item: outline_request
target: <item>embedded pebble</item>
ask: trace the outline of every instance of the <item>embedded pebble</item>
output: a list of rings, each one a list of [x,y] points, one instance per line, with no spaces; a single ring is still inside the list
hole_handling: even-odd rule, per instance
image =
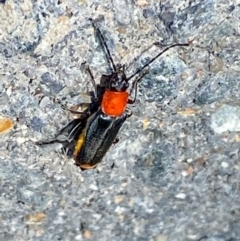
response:
[[[154,241],[168,241],[168,236],[163,234],[159,234],[153,237]]]
[[[215,132],[219,134],[229,131],[236,132],[236,131],[240,131],[240,120],[239,122],[240,116],[240,107],[238,106],[234,106],[225,104],[220,107],[220,108],[216,110],[216,112],[212,114],[211,119],[211,127]]]
[[[9,101],[9,97],[8,97],[7,93],[3,92],[5,93],[0,93],[0,105],[4,105]]]
[[[50,102],[50,98],[46,96],[44,96],[41,100],[39,106],[39,107],[44,109]]]
[[[46,214],[41,212],[38,213],[26,215],[26,218],[25,216],[27,223],[39,223],[43,221],[46,217]]]
[[[180,193],[174,196],[178,199],[185,199],[186,198],[186,194],[184,193]]]
[[[226,162],[222,162],[221,165],[223,168],[228,168],[229,166],[230,165]]]
[[[0,117],[0,134],[6,133],[6,132],[10,131],[13,126],[13,121],[7,118]]]

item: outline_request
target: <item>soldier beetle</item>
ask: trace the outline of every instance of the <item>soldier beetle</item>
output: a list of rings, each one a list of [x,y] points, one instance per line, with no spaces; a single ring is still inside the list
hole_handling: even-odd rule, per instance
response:
[[[147,67],[166,51],[177,46],[189,46],[189,43],[177,43],[167,47],[129,77],[126,76],[125,71],[125,66],[116,67],[113,60],[108,47],[101,32],[92,19],[90,19],[92,25],[98,36],[111,67],[111,74],[102,76],[100,80],[100,84],[96,84],[92,73],[88,67],[87,70],[94,86],[94,90],[91,104],[85,111],[80,113],[81,114],[80,118],[75,119],[68,124],[59,133],[53,140],[37,143],[40,144],[47,144],[57,142],[63,143],[63,148],[68,156],[73,156],[78,166],[82,169],[90,169],[95,167],[102,159],[108,150],[114,142],[121,127],[127,118],[131,116],[131,111],[127,108],[127,104],[133,104],[136,100],[138,84],[147,73],[148,75],[148,71],[143,72]],[[129,82],[132,78],[136,78],[132,81],[132,85],[129,91]],[[134,96],[131,98],[132,93],[134,90]]]

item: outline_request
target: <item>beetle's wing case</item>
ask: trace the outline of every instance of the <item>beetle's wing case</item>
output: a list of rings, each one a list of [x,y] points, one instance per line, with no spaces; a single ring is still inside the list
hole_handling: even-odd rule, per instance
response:
[[[84,136],[84,142],[80,149],[75,155],[76,163],[81,166],[84,165],[94,166],[101,161],[103,157],[111,146],[116,138],[119,131],[122,125],[125,121],[129,114],[124,113],[120,116],[116,117],[112,117],[104,114],[101,110],[99,110],[91,116],[87,121],[85,128],[82,133]]]

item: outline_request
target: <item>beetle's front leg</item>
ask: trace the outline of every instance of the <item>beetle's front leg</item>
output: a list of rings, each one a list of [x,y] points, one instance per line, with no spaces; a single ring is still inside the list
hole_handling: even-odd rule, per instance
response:
[[[144,72],[133,81],[131,88],[129,92],[129,95],[130,97],[134,89],[134,98],[132,99],[128,99],[128,103],[127,101],[128,104],[133,104],[135,102],[137,94],[137,89],[138,85],[141,80],[145,75],[149,74],[149,70],[147,70]]]
[[[128,108],[126,108],[125,113],[126,111],[127,118],[128,118],[132,116],[132,111]]]
[[[88,73],[90,77],[92,85],[94,89],[93,94],[94,92],[94,98],[97,99],[97,87],[95,79],[89,66],[90,65],[88,65],[84,63],[82,65],[82,69]]]

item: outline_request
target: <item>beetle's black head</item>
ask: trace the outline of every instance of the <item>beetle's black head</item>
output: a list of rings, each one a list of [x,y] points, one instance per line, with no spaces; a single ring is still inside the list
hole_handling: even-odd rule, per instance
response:
[[[126,91],[129,86],[128,80],[125,74],[124,67],[125,66],[121,67],[117,71],[112,73],[109,77],[109,84],[108,88],[112,91],[122,92]]]

